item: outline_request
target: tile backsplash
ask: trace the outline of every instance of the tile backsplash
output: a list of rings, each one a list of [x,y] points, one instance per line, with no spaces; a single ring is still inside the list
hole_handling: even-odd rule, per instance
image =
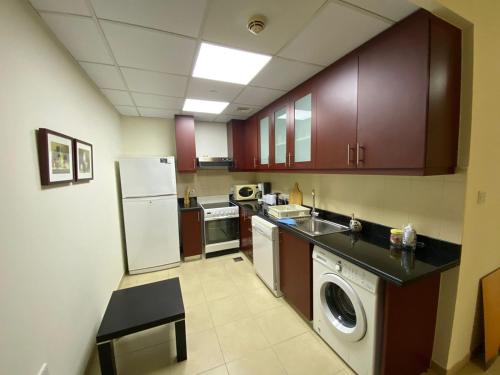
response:
[[[199,170],[195,173],[177,173],[177,190],[178,196],[183,196],[186,187],[189,186],[190,190],[195,190],[193,196],[221,195],[230,194],[233,185],[240,184],[256,183],[256,173],[232,173],[222,169],[216,169],[214,170]]]
[[[418,233],[456,243],[461,243],[464,210],[465,180],[466,174],[463,172],[452,175],[420,177],[394,176],[319,174],[257,173],[257,181],[271,181],[273,191],[288,193],[297,181],[304,196],[304,204],[312,205],[311,190],[316,189],[316,207],[346,215],[354,214],[362,219],[394,227],[400,227],[409,222],[414,224]]]

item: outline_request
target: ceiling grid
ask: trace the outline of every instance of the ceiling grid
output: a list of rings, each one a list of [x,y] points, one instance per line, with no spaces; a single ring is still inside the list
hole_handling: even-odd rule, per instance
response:
[[[417,9],[415,5],[403,0],[271,0],[150,0],[146,2],[131,0],[74,0],[70,1],[30,0],[31,4],[77,61],[121,114],[170,118],[183,112],[182,105],[186,98],[226,101],[230,103],[221,114],[190,113],[198,120],[224,122],[232,118],[245,119],[339,58]],[[191,77],[202,42],[268,55],[272,57],[268,64],[246,85],[236,84]],[[262,14],[267,18],[266,27],[259,35],[252,35],[246,28],[247,19],[256,14]],[[239,111],[237,107],[248,107],[249,111]]]

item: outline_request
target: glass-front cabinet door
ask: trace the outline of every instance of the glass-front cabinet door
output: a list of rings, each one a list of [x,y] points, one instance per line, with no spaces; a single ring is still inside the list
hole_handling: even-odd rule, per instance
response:
[[[294,101],[293,122],[293,142],[294,142],[293,146],[294,150],[293,155],[293,163],[295,167],[305,167],[312,164],[313,136],[312,107],[312,97],[311,92]]]
[[[289,152],[287,143],[288,115],[288,109],[286,106],[274,112],[274,166],[282,166],[286,167],[290,161],[290,157],[287,161],[287,153]]]
[[[267,116],[260,119],[259,124],[259,166],[265,167],[269,167],[269,145],[270,141],[269,137],[270,131],[269,133],[270,124],[269,117]]]

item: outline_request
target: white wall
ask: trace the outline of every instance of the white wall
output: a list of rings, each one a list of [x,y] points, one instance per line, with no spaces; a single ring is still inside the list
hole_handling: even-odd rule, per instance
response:
[[[122,154],[125,156],[166,156],[175,155],[175,123],[173,119],[167,119],[123,116],[121,121],[122,143]]]
[[[114,162],[120,151],[120,118],[108,102],[88,79],[80,68],[49,32],[26,1],[14,0],[1,0],[0,5],[0,136],[2,140],[0,157],[0,374],[19,375],[37,374],[42,364],[47,361],[51,375],[79,374],[84,371],[88,357],[95,344],[95,334],[111,292],[117,285],[123,273],[119,212],[114,166]],[[89,183],[41,189],[35,138],[35,128],[46,127],[93,143],[95,179]]]
[[[123,116],[121,129],[123,142],[122,156],[145,156],[176,155],[175,136],[175,123],[173,119],[167,119]],[[232,173],[223,168],[214,170],[200,170],[195,173],[177,173],[177,190],[179,196],[183,196],[184,189],[195,190],[195,196],[218,195],[229,194],[233,185],[245,183],[256,183],[256,173]],[[227,140],[226,125],[219,123],[196,122],[197,154],[201,155],[198,151],[199,146],[203,150],[207,149],[207,142],[211,142],[213,134],[219,135],[218,147],[227,150]],[[215,132],[211,134],[207,129]],[[205,137],[199,135],[205,134]]]
[[[202,122],[195,122],[195,133],[196,153],[197,157],[228,157],[227,131],[227,125],[224,123]]]

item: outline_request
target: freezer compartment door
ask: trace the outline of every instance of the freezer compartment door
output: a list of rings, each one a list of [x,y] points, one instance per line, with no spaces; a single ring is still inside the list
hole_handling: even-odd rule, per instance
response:
[[[156,158],[130,158],[119,160],[122,198],[139,197],[167,195],[176,195],[176,185],[175,162],[174,157],[160,157]]]
[[[166,197],[123,199],[123,210],[126,238],[127,256],[129,271],[160,266],[178,262],[180,261],[179,233],[178,224],[178,205],[176,196],[170,196]]]

